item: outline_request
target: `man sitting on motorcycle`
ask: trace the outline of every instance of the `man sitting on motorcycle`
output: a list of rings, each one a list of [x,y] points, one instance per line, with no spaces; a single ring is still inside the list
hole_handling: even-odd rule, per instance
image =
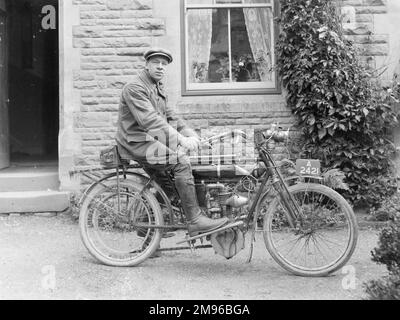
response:
[[[154,48],[147,51],[144,55],[146,62],[145,68],[126,85],[123,89],[120,102],[118,128],[116,139],[120,156],[126,160],[134,160],[141,164],[146,172],[151,176],[160,175],[166,172],[172,172],[175,179],[175,184],[187,219],[189,235],[193,236],[215,230],[228,223],[228,218],[212,219],[205,216],[198,204],[193,175],[190,163],[185,153],[180,150],[180,146],[189,151],[197,150],[201,142],[194,130],[190,129],[182,119],[176,115],[172,108],[167,105],[167,97],[164,91],[162,81],[166,74],[167,67],[173,60],[172,54],[167,50],[160,48]]]

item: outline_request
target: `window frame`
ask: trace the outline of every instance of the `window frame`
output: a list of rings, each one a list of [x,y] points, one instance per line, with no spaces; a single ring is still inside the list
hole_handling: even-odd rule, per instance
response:
[[[263,4],[220,4],[206,5],[202,4],[196,5],[187,5],[187,0],[181,0],[181,48],[182,56],[181,54],[182,76],[181,82],[182,88],[182,96],[199,96],[244,95],[278,95],[282,93],[280,77],[279,77],[278,72],[275,72],[275,86],[272,88],[244,88],[247,83],[240,83],[244,86],[241,88],[225,88],[218,88],[218,83],[213,84],[217,88],[195,89],[188,88],[188,79],[187,60],[188,56],[187,43],[187,30],[186,11],[192,9],[228,9],[235,8],[258,7],[267,7]],[[279,16],[279,0],[271,0],[271,5],[273,8],[273,16],[274,38],[273,47],[275,48],[279,33],[279,25],[276,18]],[[275,65],[277,60],[276,50],[274,49],[274,53]],[[258,84],[262,85],[262,82]]]

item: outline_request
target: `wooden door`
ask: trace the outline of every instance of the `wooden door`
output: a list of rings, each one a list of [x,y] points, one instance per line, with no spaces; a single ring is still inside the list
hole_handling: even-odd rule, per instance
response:
[[[7,32],[6,13],[0,9],[0,169],[7,168],[10,164],[9,137],[9,128],[8,105],[8,53]]]

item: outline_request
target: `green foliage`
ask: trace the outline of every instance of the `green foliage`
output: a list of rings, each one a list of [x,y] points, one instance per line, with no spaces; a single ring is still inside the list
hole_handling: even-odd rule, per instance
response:
[[[395,272],[397,273],[392,273],[388,276],[382,279],[369,282],[366,286],[366,291],[368,295],[370,300],[400,300],[400,271]]]
[[[79,221],[80,205],[80,200],[82,196],[82,194],[78,193],[72,193],[70,196],[70,209],[72,214],[72,218],[77,221],[78,219]]]
[[[376,221],[388,221],[398,219],[400,218],[400,193],[395,193],[393,196],[383,201],[383,202],[379,208],[371,210],[371,219],[375,220]]]
[[[345,179],[346,177],[344,173],[338,169],[332,169],[323,173],[322,176],[324,180],[324,184],[336,190],[349,190],[349,186],[345,183]]]
[[[400,299],[400,221],[395,219],[395,222],[381,232],[378,246],[372,253],[372,260],[380,264],[385,264],[389,272],[389,276],[383,278],[383,279],[372,281],[366,284],[366,291],[370,298],[370,299],[381,300],[393,299],[397,300]]]
[[[377,262],[377,263],[386,265],[389,272],[395,272],[400,269],[400,222],[398,221],[386,228],[381,231],[378,247],[372,253],[373,261]]]
[[[288,92],[287,99],[288,105],[297,117],[299,126],[303,131],[304,143],[301,157],[322,159],[323,167],[330,169],[338,169],[345,174],[349,188],[344,194],[354,203],[377,207],[382,200],[394,193],[396,186],[391,170],[391,157],[396,150],[390,139],[390,130],[397,122],[397,118],[390,105],[387,96],[379,91],[376,82],[372,80],[372,74],[358,62],[357,55],[352,43],[344,39],[336,6],[332,0],[281,0],[281,32],[277,47],[278,65],[284,85]]]

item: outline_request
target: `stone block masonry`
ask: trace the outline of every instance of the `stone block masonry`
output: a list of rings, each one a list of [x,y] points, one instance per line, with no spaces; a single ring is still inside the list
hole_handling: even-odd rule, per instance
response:
[[[153,0],[73,0],[74,5],[79,7],[79,24],[73,27],[73,44],[80,54],[80,70],[74,70],[74,89],[79,93],[80,105],[79,111],[74,116],[74,129],[80,138],[81,153],[75,156],[75,165],[81,166],[97,164],[99,149],[113,144],[121,89],[144,65],[143,54],[153,43],[155,38],[164,36],[166,32],[165,19],[153,15]],[[261,126],[265,127],[273,122],[278,121],[283,124],[292,122],[290,112],[286,109],[282,98],[278,99],[279,112],[275,110],[277,105],[274,101],[269,104],[262,99],[243,98],[237,99],[222,99],[205,103],[203,98],[201,103],[186,100],[178,103],[177,112],[188,121],[190,125],[200,133],[202,129],[212,128],[216,132],[226,131],[232,129],[253,129]],[[165,16],[172,15],[179,16],[179,12],[166,12]]]
[[[74,131],[80,139],[79,143],[82,147],[80,154],[75,155],[75,165],[90,165],[98,163],[98,154],[100,149],[114,143],[114,137],[121,89],[144,65],[143,53],[160,38],[165,37],[168,33],[166,21],[172,16],[179,18],[179,12],[166,11],[162,16],[154,14],[154,0],[72,0],[73,5],[79,9],[79,23],[74,26],[72,32],[73,47],[79,52],[80,68],[73,71],[73,85],[79,99],[79,108],[74,115]],[[219,132],[234,129],[254,129],[267,127],[272,123],[278,122],[285,127],[291,126],[295,120],[286,106],[284,96],[239,96],[203,97],[184,97],[177,102],[177,112],[189,122],[199,133],[203,130]],[[375,16],[387,13],[386,0],[348,0],[341,3],[346,6],[353,6],[356,20],[344,24],[345,35],[360,49],[360,55],[364,61],[374,67],[376,58],[388,55],[388,35],[375,33]]]
[[[377,67],[377,58],[388,56],[389,52],[389,38],[388,34],[376,34],[376,20],[377,15],[383,15],[388,13],[388,9],[387,0],[337,0],[345,7],[346,15],[346,20],[343,24],[343,30],[346,38],[353,42],[358,51],[361,61],[373,69]]]
[[[82,147],[81,154],[75,155],[75,165],[91,165],[97,163],[100,149],[114,143],[114,139],[119,101],[122,87],[144,66],[143,54],[153,43],[153,38],[165,35],[165,20],[153,17],[153,0],[73,0],[73,4],[79,7],[79,24],[73,27],[73,46],[80,51],[80,70],[74,70],[74,88],[80,96],[80,109],[74,116],[74,129],[81,139],[80,143]]]

